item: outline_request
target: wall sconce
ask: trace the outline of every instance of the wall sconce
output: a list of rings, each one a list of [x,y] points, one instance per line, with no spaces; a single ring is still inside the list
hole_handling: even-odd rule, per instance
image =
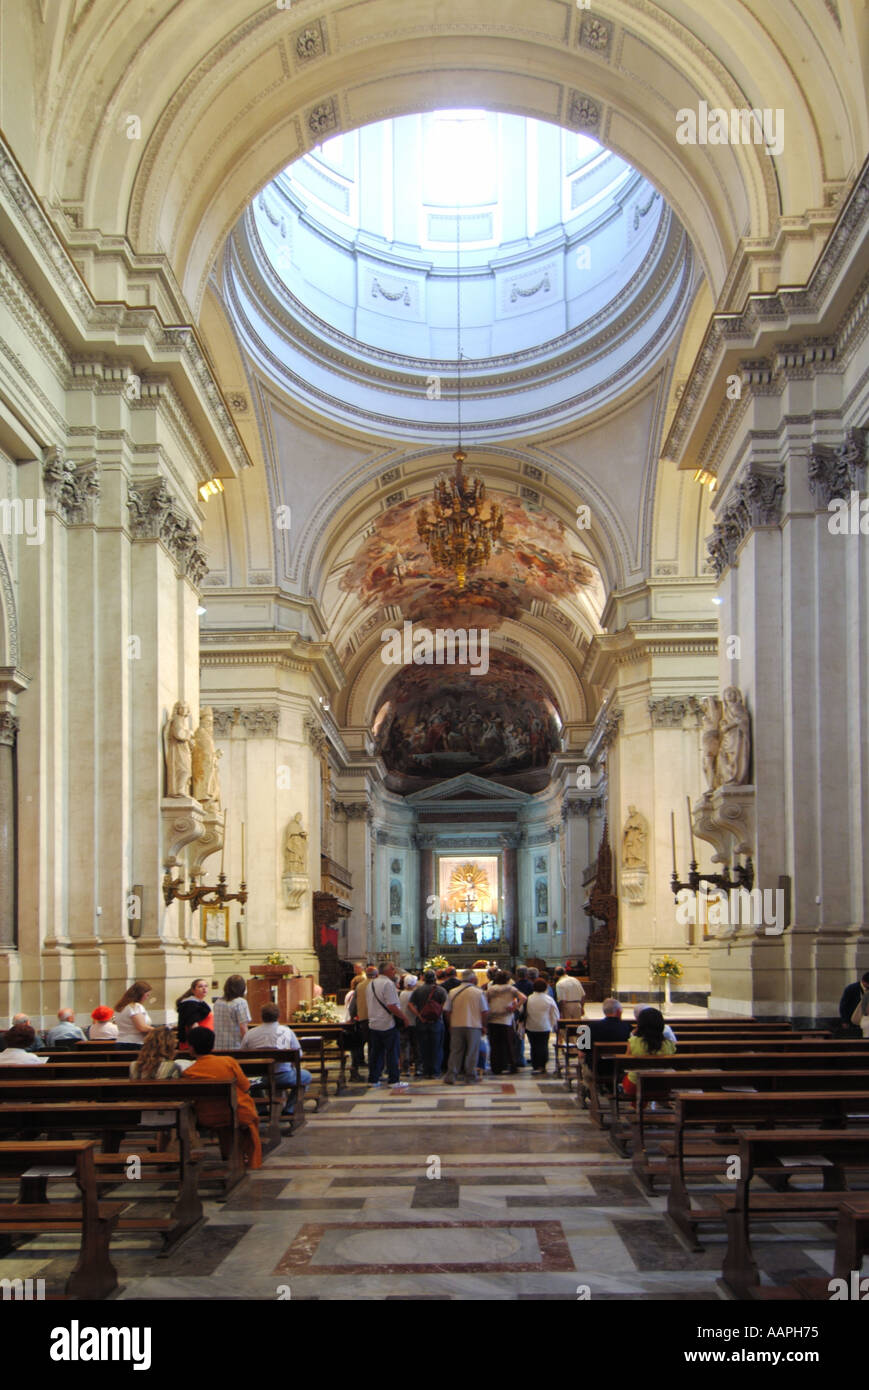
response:
[[[698,468],[694,474],[694,481],[707,486],[710,492],[716,492],[718,485],[718,479],[716,475],[703,468]]]
[[[220,479],[215,477],[200,485],[199,489],[199,494],[203,501],[207,501],[210,496],[217,495],[224,492],[224,486]]]

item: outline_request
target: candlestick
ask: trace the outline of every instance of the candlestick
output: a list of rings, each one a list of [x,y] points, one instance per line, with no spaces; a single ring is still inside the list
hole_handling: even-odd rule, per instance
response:
[[[696,864],[696,856],[690,796],[686,796],[691,854],[691,862]]]
[[[223,828],[221,850],[220,872],[222,876],[224,872],[224,862],[226,843],[226,809],[224,809],[223,818]]]
[[[672,848],[673,874],[677,876],[676,844],[675,837],[675,812],[671,810],[671,836]]]
[[[245,874],[245,824],[242,820],[241,827],[241,880],[243,884],[246,881]]]

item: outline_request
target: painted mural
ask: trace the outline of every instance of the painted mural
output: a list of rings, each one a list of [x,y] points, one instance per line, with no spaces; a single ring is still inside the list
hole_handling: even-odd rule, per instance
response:
[[[507,618],[516,618],[536,600],[554,602],[575,594],[578,588],[600,583],[595,570],[572,553],[572,539],[560,520],[507,494],[493,492],[491,496],[504,510],[503,540],[483,572],[470,576],[466,589],[460,595],[451,576],[433,569],[431,557],[416,534],[416,518],[423,499],[411,498],[387,510],[377,521],[341,580],[341,588],[371,603],[400,606],[404,618],[431,626],[496,628]]]
[[[495,651],[489,654],[489,672],[475,676],[469,667],[410,666],[401,668],[387,686],[373,726],[376,747],[387,765],[389,789],[405,793],[466,771],[525,790],[534,791],[546,784],[548,759],[560,746],[561,717],[553,698],[541,677],[524,663],[509,654]]]

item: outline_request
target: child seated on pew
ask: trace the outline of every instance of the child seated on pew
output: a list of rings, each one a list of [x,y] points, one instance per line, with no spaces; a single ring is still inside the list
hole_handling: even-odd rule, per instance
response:
[[[237,1114],[241,1131],[242,1153],[246,1168],[255,1169],[262,1167],[262,1152],[257,1111],[249,1094],[250,1082],[235,1059],[228,1055],[214,1054],[215,1033],[205,1028],[196,1027],[189,1032],[188,1039],[197,1060],[184,1072],[185,1079],[210,1079],[234,1082],[237,1088]],[[204,1126],[225,1132],[228,1126],[228,1115],[224,1102],[202,1098],[195,1101],[197,1119]]]
[[[676,1043],[665,1036],[665,1020],[660,1011],[651,1007],[643,1007],[637,1021],[635,1032],[627,1040],[627,1056],[647,1056],[670,1055],[676,1052]],[[624,1095],[631,1099],[635,1099],[637,1088],[637,1071],[629,1071],[623,1079],[622,1088]]]

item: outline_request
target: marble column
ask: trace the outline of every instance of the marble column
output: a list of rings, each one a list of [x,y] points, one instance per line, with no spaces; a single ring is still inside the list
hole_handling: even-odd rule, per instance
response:
[[[428,907],[429,899],[436,891],[434,884],[434,853],[431,847],[425,846],[420,849],[419,896],[419,936],[421,959],[426,960],[432,953],[434,932],[437,914],[433,917],[428,917]]]
[[[18,722],[9,711],[1,711],[0,716],[0,950],[16,947],[15,907],[16,901],[16,861],[17,857],[15,783],[15,745]]]
[[[516,958],[519,952],[518,917],[518,871],[516,846],[506,845],[503,850],[503,873],[504,895],[503,916],[505,933],[509,944],[511,957]]]

